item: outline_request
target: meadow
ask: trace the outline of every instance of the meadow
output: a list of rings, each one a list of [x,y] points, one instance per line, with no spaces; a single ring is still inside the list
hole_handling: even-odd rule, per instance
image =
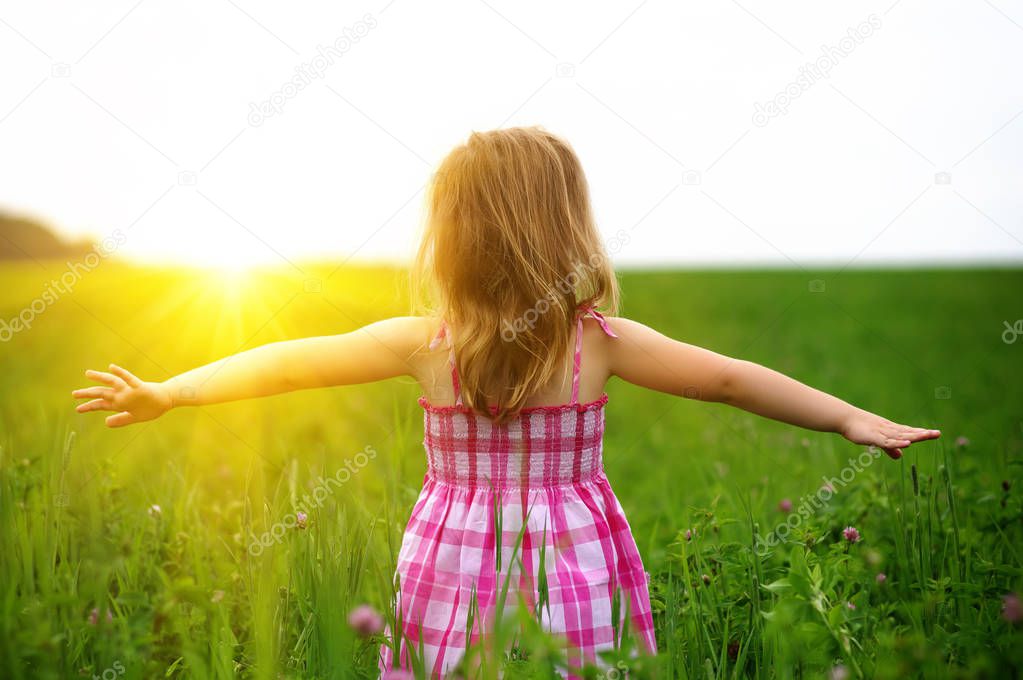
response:
[[[839,271],[624,271],[622,313],[678,339],[766,365],[900,423],[942,429],[941,439],[912,446],[899,462],[873,455],[835,435],[804,431],[719,405],[648,392],[614,379],[609,383],[604,463],[651,574],[659,655],[630,662],[630,677],[699,678],[1007,678],[1023,663],[1023,435],[1023,339],[1008,330],[1023,314],[1023,270],[877,270]],[[174,412],[156,422],[109,431],[99,417],[75,414],[70,390],[87,385],[82,371],[115,362],[152,381],[244,349],[281,339],[344,332],[380,318],[408,313],[403,272],[381,267],[328,265],[228,274],[178,268],[145,268],[112,261],[82,275],[70,291],[35,306],[28,328],[4,336],[0,358],[0,676],[7,678],[372,678],[381,637],[353,631],[348,614],[363,603],[387,612],[397,545],[425,473],[418,389],[409,380],[352,386]],[[10,321],[66,270],[62,262],[4,264],[0,274],[0,319]],[[557,647],[534,630],[519,639],[505,677],[550,677]]]

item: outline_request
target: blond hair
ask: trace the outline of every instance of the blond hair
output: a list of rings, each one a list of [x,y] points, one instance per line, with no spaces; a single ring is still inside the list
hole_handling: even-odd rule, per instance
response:
[[[475,132],[444,159],[428,185],[425,230],[413,271],[413,300],[418,307],[445,320],[452,344],[465,405],[502,423],[517,414],[531,396],[551,382],[573,338],[577,308],[581,305],[600,306],[613,315],[618,307],[618,283],[592,215],[588,186],[578,158],[568,143],[538,126]],[[491,414],[489,404],[496,403],[497,413]]]

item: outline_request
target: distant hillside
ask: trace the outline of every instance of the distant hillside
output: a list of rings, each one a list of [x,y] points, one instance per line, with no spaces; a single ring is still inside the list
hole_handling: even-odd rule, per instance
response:
[[[91,244],[87,242],[70,243],[60,238],[47,226],[33,219],[0,212],[0,260],[44,259],[48,258],[74,256],[83,254],[91,249]]]

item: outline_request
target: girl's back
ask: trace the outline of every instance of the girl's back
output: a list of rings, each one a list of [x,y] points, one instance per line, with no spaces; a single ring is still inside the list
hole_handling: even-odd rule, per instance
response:
[[[453,388],[450,344],[444,334],[444,321],[430,317],[422,317],[424,332],[428,339],[422,341],[425,351],[419,351],[411,361],[416,369],[416,377],[426,401],[433,406],[453,406],[456,398]],[[579,373],[579,400],[583,402],[593,401],[600,398],[611,375],[607,363],[607,339],[611,337],[603,329],[594,316],[583,316],[580,355],[586,357]],[[572,341],[564,355],[557,363],[554,379],[533,394],[524,404],[529,408],[570,403],[571,398],[576,336],[573,335]]]

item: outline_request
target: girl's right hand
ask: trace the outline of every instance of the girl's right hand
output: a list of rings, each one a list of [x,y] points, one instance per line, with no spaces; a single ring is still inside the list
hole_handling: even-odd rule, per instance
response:
[[[901,458],[904,449],[914,443],[939,438],[940,430],[912,427],[895,423],[873,413],[857,409],[845,423],[839,432],[847,439],[856,444],[877,446],[893,459]]]
[[[173,400],[163,384],[142,381],[124,368],[110,364],[110,373],[91,370],[85,372],[85,376],[103,385],[74,390],[71,395],[77,399],[92,399],[87,402],[78,405],[75,410],[80,413],[95,411],[115,411],[114,415],[108,416],[105,421],[108,427],[114,428],[155,419],[164,414],[173,407]]]

